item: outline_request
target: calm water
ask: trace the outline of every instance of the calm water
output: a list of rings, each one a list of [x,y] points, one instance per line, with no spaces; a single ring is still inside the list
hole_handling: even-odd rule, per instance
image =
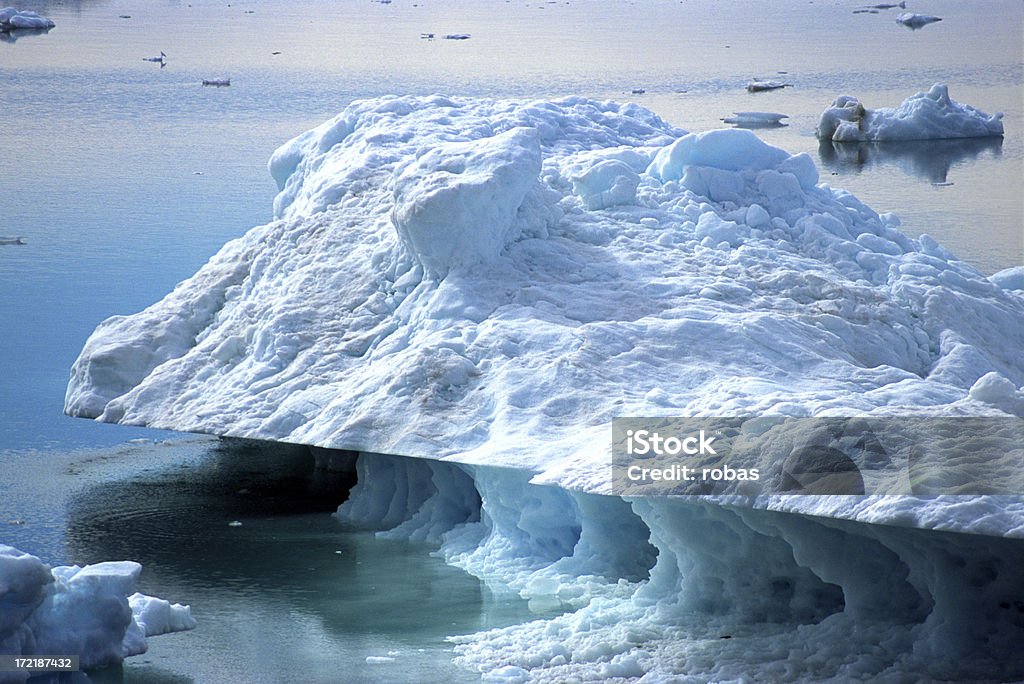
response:
[[[148,654],[128,660],[122,669],[94,675],[96,682],[289,682],[388,681],[472,681],[479,678],[452,665],[446,636],[510,624],[533,617],[518,596],[493,596],[480,581],[432,556],[425,547],[377,539],[370,533],[345,529],[329,515],[343,499],[348,483],[321,471],[312,472],[312,458],[304,448],[219,443],[206,437],[163,443],[135,443],[111,449],[48,454],[42,459],[24,453],[18,462],[18,482],[0,483],[0,523],[5,541],[54,563],[133,558],[144,561],[141,590],[192,605],[200,627],[190,632],[153,638]],[[373,656],[394,659],[383,663],[366,663]]]
[[[0,235],[24,235],[28,245],[0,248],[0,538],[58,563],[132,557],[146,564],[146,590],[191,602],[202,622],[197,632],[154,639],[152,653],[125,667],[125,681],[256,681],[311,681],[393,650],[401,654],[381,680],[401,681],[447,661],[442,635],[502,622],[507,607],[482,593],[479,583],[415,549],[342,532],[325,513],[288,496],[269,520],[254,513],[232,487],[230,459],[199,444],[115,446],[133,438],[165,439],[168,435],[65,418],[60,414],[68,370],[90,331],[106,316],[143,309],[193,272],[226,241],[269,219],[274,187],[264,167],[275,146],[333,115],[355,98],[392,93],[548,97],[572,94],[639,101],[689,131],[712,128],[735,110],[786,112],[790,126],[758,131],[770,143],[815,157],[825,181],[850,190],[879,211],[897,211],[910,235],[928,232],[985,273],[1024,263],[1024,97],[1024,6],[1017,0],[929,0],[924,10],[945,20],[915,32],[896,25],[893,13],[852,14],[862,2],[735,0],[544,2],[462,0],[287,2],[282,1],[20,2],[56,20],[54,31],[0,42]],[[890,106],[939,80],[949,83],[953,98],[1005,116],[1006,139],[931,145],[820,147],[812,133],[818,114],[837,94],[855,94],[869,107]],[[749,95],[742,86],[754,76],[786,80],[792,89]],[[391,619],[411,600],[438,618],[431,625]],[[430,598],[413,596],[401,577],[429,576]],[[367,631],[353,632],[352,611],[382,617]],[[473,34],[467,41],[420,40],[420,32]],[[230,88],[202,88],[202,78],[231,77]],[[241,652],[254,659],[248,670],[223,655]],[[228,515],[252,517],[239,529],[222,525]],[[162,51],[169,55],[166,67],[141,60]],[[222,488],[201,486],[225,468]]]

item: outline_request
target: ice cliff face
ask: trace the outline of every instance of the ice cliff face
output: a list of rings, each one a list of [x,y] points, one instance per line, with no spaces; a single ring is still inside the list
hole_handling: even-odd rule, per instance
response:
[[[103,321],[73,367],[65,411],[112,422],[522,468],[540,481],[592,492],[608,492],[609,421],[622,415],[830,415],[918,413],[1024,415],[1024,300],[1010,276],[989,280],[926,236],[916,241],[900,233],[895,217],[878,214],[847,193],[821,185],[812,160],[771,147],[744,129],[685,134],[638,106],[577,99],[534,103],[392,97],[353,103],[341,115],[281,146],[269,164],[279,188],[273,221],[228,244],[191,278],[146,311]],[[941,503],[807,502],[819,514],[934,526]],[[1011,504],[1009,517],[988,531],[1000,535],[1021,527]]]

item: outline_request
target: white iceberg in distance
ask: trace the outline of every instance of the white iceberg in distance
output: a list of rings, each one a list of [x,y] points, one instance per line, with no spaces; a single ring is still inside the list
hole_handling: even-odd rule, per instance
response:
[[[736,112],[731,116],[722,118],[723,123],[734,125],[741,127],[769,127],[781,125],[781,120],[789,117],[784,114],[772,112],[748,111]]]
[[[610,421],[617,416],[684,415],[990,415],[1017,404],[971,388],[989,372],[1018,389],[1024,384],[1024,297],[993,282],[925,236],[915,241],[899,231],[895,217],[878,214],[847,193],[821,185],[812,159],[767,145],[750,131],[729,129],[687,135],[638,105],[573,98],[552,102],[481,101],[434,96],[367,99],[278,149],[269,167],[280,188],[273,221],[229,243],[199,271],[146,311],[101,322],[74,365],[65,401],[68,414],[127,424],[521,468],[539,481],[597,493],[609,493]],[[933,500],[916,505],[850,508],[850,516],[926,525],[940,518],[953,529],[975,525]],[[812,496],[798,506],[819,506]]]
[[[47,29],[52,28],[56,25],[53,21],[32,11],[20,11],[12,7],[0,8],[0,31],[8,31],[20,29]]]
[[[905,12],[898,15],[896,19],[897,22],[912,29],[918,29],[926,25],[937,22],[942,21],[942,18],[936,16]]]
[[[950,99],[947,85],[935,84],[926,92],[920,92],[906,99],[896,108],[866,109],[854,96],[840,96],[821,114],[816,132],[819,139],[839,142],[927,140],[1003,136],[1002,113],[990,115],[975,108]]]
[[[118,664],[126,657],[143,653],[147,650],[146,637],[177,631],[193,629],[196,625],[189,608],[138,593],[132,594],[143,566],[129,561],[98,563],[84,567],[68,566],[50,568],[36,557],[0,543],[0,653],[8,655],[78,655],[81,668],[99,668]],[[13,673],[0,673],[0,681],[24,681]]]

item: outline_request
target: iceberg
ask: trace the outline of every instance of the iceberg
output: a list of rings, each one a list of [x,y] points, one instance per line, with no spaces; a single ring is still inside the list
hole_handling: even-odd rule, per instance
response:
[[[790,85],[792,85],[775,80],[764,80],[756,78],[746,84],[746,90],[751,93],[775,90],[784,88]]]
[[[771,112],[746,111],[742,112],[736,112],[731,116],[720,119],[724,123],[731,124],[740,127],[754,128],[761,127],[770,127],[783,126],[782,119],[789,118],[788,115]]]
[[[896,108],[866,109],[856,98],[844,95],[837,98],[821,115],[816,130],[819,139],[840,142],[886,141],[908,141],[990,137],[1003,135],[1002,112],[991,115],[951,99],[946,85],[936,83],[926,92],[920,92],[906,99]]]
[[[898,15],[896,21],[901,24],[912,29],[919,29],[929,24],[941,21],[943,20],[937,16],[906,12]]]
[[[268,166],[279,188],[272,221],[231,242],[161,301],[136,314],[107,318],[89,338],[71,371],[65,412],[102,421],[311,445],[321,466],[354,471],[358,480],[337,516],[386,536],[433,544],[448,561],[559,616],[453,639],[461,661],[488,681],[552,681],[685,676],[698,679],[1024,678],[1021,564],[1024,560],[1024,496],[821,496],[760,493],[735,482],[704,496],[623,497],[613,489],[611,421],[622,416],[752,416],[743,429],[766,432],[765,418],[888,417],[1024,418],[1024,301],[1016,272],[987,278],[926,235],[911,240],[892,214],[879,214],[848,193],[821,183],[812,159],[768,145],[747,129],[682,132],[641,106],[579,98],[526,102],[429,96],[364,99],[277,149]],[[994,434],[988,442],[1021,467],[1020,444]]]
[[[66,398],[67,413],[111,422],[524,469],[538,481],[596,493],[610,493],[608,428],[615,416],[986,414],[1003,410],[970,394],[974,382],[993,372],[1018,389],[1024,382],[1024,302],[924,236],[916,241],[900,233],[896,217],[875,212],[847,193],[821,185],[812,160],[768,145],[747,129],[685,134],[641,107],[580,99],[530,103],[400,97],[364,101],[276,150],[269,167],[280,188],[273,221],[228,244],[195,275],[144,312],[105,320],[93,333],[73,367]]]
[[[80,668],[87,669],[107,667],[121,663],[124,658],[147,652],[147,637],[192,629],[197,625],[188,607],[133,591],[143,566],[130,561],[106,562],[83,566],[49,567],[36,557],[9,546],[0,544],[0,653],[7,655],[78,655]],[[28,673],[0,672],[0,682],[22,682],[28,678]]]
[[[9,31],[26,29],[31,30],[45,30],[55,27],[55,22],[32,11],[20,11],[12,7],[0,8],[0,30],[5,32]]]

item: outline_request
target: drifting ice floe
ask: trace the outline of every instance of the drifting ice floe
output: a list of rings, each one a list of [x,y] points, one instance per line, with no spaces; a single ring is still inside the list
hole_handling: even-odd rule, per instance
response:
[[[775,80],[768,80],[754,79],[746,85],[746,90],[749,92],[762,92],[780,89],[792,85]]]
[[[616,416],[734,415],[823,416],[871,415],[1003,416],[1024,414],[1024,303],[1013,272],[987,278],[928,238],[908,239],[894,216],[874,212],[849,194],[821,184],[811,158],[772,147],[744,129],[685,134],[642,107],[574,98],[551,102],[482,101],[437,97],[363,100],[276,150],[269,165],[279,188],[273,222],[229,243],[196,274],[146,311],[102,322],[73,366],[66,411],[107,421],[357,450],[317,458],[358,472],[358,483],[337,515],[390,536],[437,544],[448,561],[520,593],[538,608],[562,607],[567,615],[457,638],[459,657],[490,681],[692,677],[698,679],[1024,678],[1021,625],[1024,497],[746,496],[622,498],[610,495],[610,422]]]
[[[953,101],[949,96],[947,85],[935,84],[926,92],[920,92],[906,99],[897,108],[866,109],[854,96],[840,96],[822,113],[816,131],[819,139],[840,142],[880,141],[902,141],[1003,136],[1002,113],[989,115],[968,105]]]
[[[99,563],[84,567],[74,566],[48,567],[36,557],[0,543],[0,653],[8,655],[79,655],[81,668],[97,668],[120,664],[124,658],[147,651],[146,637],[193,629],[196,625],[188,607],[133,592],[143,566],[129,561]],[[21,682],[28,678],[12,672],[0,672],[0,682]]]
[[[41,16],[37,13],[32,11],[19,11],[12,7],[0,8],[0,31],[9,31],[22,29],[43,30],[52,28],[56,25],[52,20]]]
[[[783,125],[781,120],[789,117],[784,114],[769,112],[744,111],[746,112],[735,112],[733,116],[722,118],[723,123],[744,127],[754,128],[757,127],[770,127]]]
[[[912,29],[918,29],[929,24],[942,21],[940,17],[915,13],[902,13],[895,18],[897,22]]]

